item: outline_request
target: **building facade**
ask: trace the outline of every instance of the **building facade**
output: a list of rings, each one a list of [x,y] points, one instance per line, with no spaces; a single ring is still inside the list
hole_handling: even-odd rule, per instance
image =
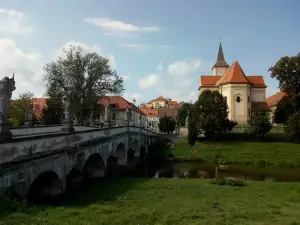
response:
[[[159,97],[150,101],[146,103],[143,107],[155,109],[162,108],[179,108],[181,104],[180,103],[169,98],[164,98],[163,96],[159,96]]]
[[[200,88],[199,86],[200,93],[205,90],[219,91],[222,95],[226,98],[229,110],[229,119],[233,120],[239,123],[246,123],[250,118],[252,110],[259,108],[264,108],[265,110],[269,110],[268,106],[266,102],[266,87],[263,76],[259,75],[254,75],[248,76],[245,74],[238,61],[236,61],[230,66],[226,63],[224,56],[221,42],[220,42],[217,59],[217,62],[213,65],[212,70],[212,75],[204,75],[200,76]]]

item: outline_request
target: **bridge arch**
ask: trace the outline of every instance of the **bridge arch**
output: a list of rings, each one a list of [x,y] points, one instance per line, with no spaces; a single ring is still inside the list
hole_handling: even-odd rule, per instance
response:
[[[62,200],[61,195],[63,194],[64,190],[64,185],[62,181],[63,181],[56,172],[50,170],[48,171],[44,171],[37,176],[32,183],[29,188],[27,192],[26,197],[29,201],[36,202],[45,202],[45,201],[54,203],[58,203],[57,201],[58,199]]]
[[[123,142],[119,142],[114,152],[114,155],[115,157],[120,159],[125,157],[126,155],[126,147],[124,143]]]
[[[104,177],[106,174],[105,164],[103,159],[101,155],[98,153],[94,153],[90,155],[89,155],[83,166],[82,170],[82,174],[83,178],[87,179],[92,178],[97,178]]]
[[[118,163],[118,159],[114,156],[113,155],[111,156],[107,159],[107,173],[109,176],[113,176],[118,175],[119,166]]]

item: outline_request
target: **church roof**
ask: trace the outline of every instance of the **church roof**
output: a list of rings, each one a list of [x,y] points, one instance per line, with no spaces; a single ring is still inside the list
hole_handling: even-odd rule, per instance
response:
[[[253,86],[259,88],[259,87],[264,88],[266,87],[263,76],[256,75],[246,76],[237,60],[232,65],[226,72],[223,76],[219,76],[205,75],[200,76],[200,86],[205,86],[209,87],[218,86],[222,84],[233,83],[240,83],[249,84]]]
[[[240,65],[238,62],[239,61],[235,61],[222,77],[217,81],[216,85],[218,86],[222,84],[231,83],[250,83],[250,82],[247,78]]]
[[[229,66],[225,60],[223,51],[221,42],[220,41],[218,53],[217,60],[213,67],[213,68],[216,67],[229,67]]]
[[[269,107],[272,107],[277,105],[281,100],[284,96],[287,96],[287,94],[283,92],[277,92],[277,93],[267,98],[266,101]]]

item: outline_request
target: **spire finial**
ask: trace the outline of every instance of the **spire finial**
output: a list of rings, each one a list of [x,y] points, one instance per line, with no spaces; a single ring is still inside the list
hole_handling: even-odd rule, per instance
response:
[[[222,43],[222,37],[220,35],[220,43]]]

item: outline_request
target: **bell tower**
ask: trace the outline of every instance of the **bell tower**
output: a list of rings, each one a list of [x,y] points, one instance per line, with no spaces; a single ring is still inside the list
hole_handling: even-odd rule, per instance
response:
[[[219,47],[217,59],[216,63],[213,65],[212,70],[212,74],[215,76],[220,76],[224,75],[228,68],[230,67],[225,60],[223,51],[222,46],[222,40],[220,37],[220,42]]]

